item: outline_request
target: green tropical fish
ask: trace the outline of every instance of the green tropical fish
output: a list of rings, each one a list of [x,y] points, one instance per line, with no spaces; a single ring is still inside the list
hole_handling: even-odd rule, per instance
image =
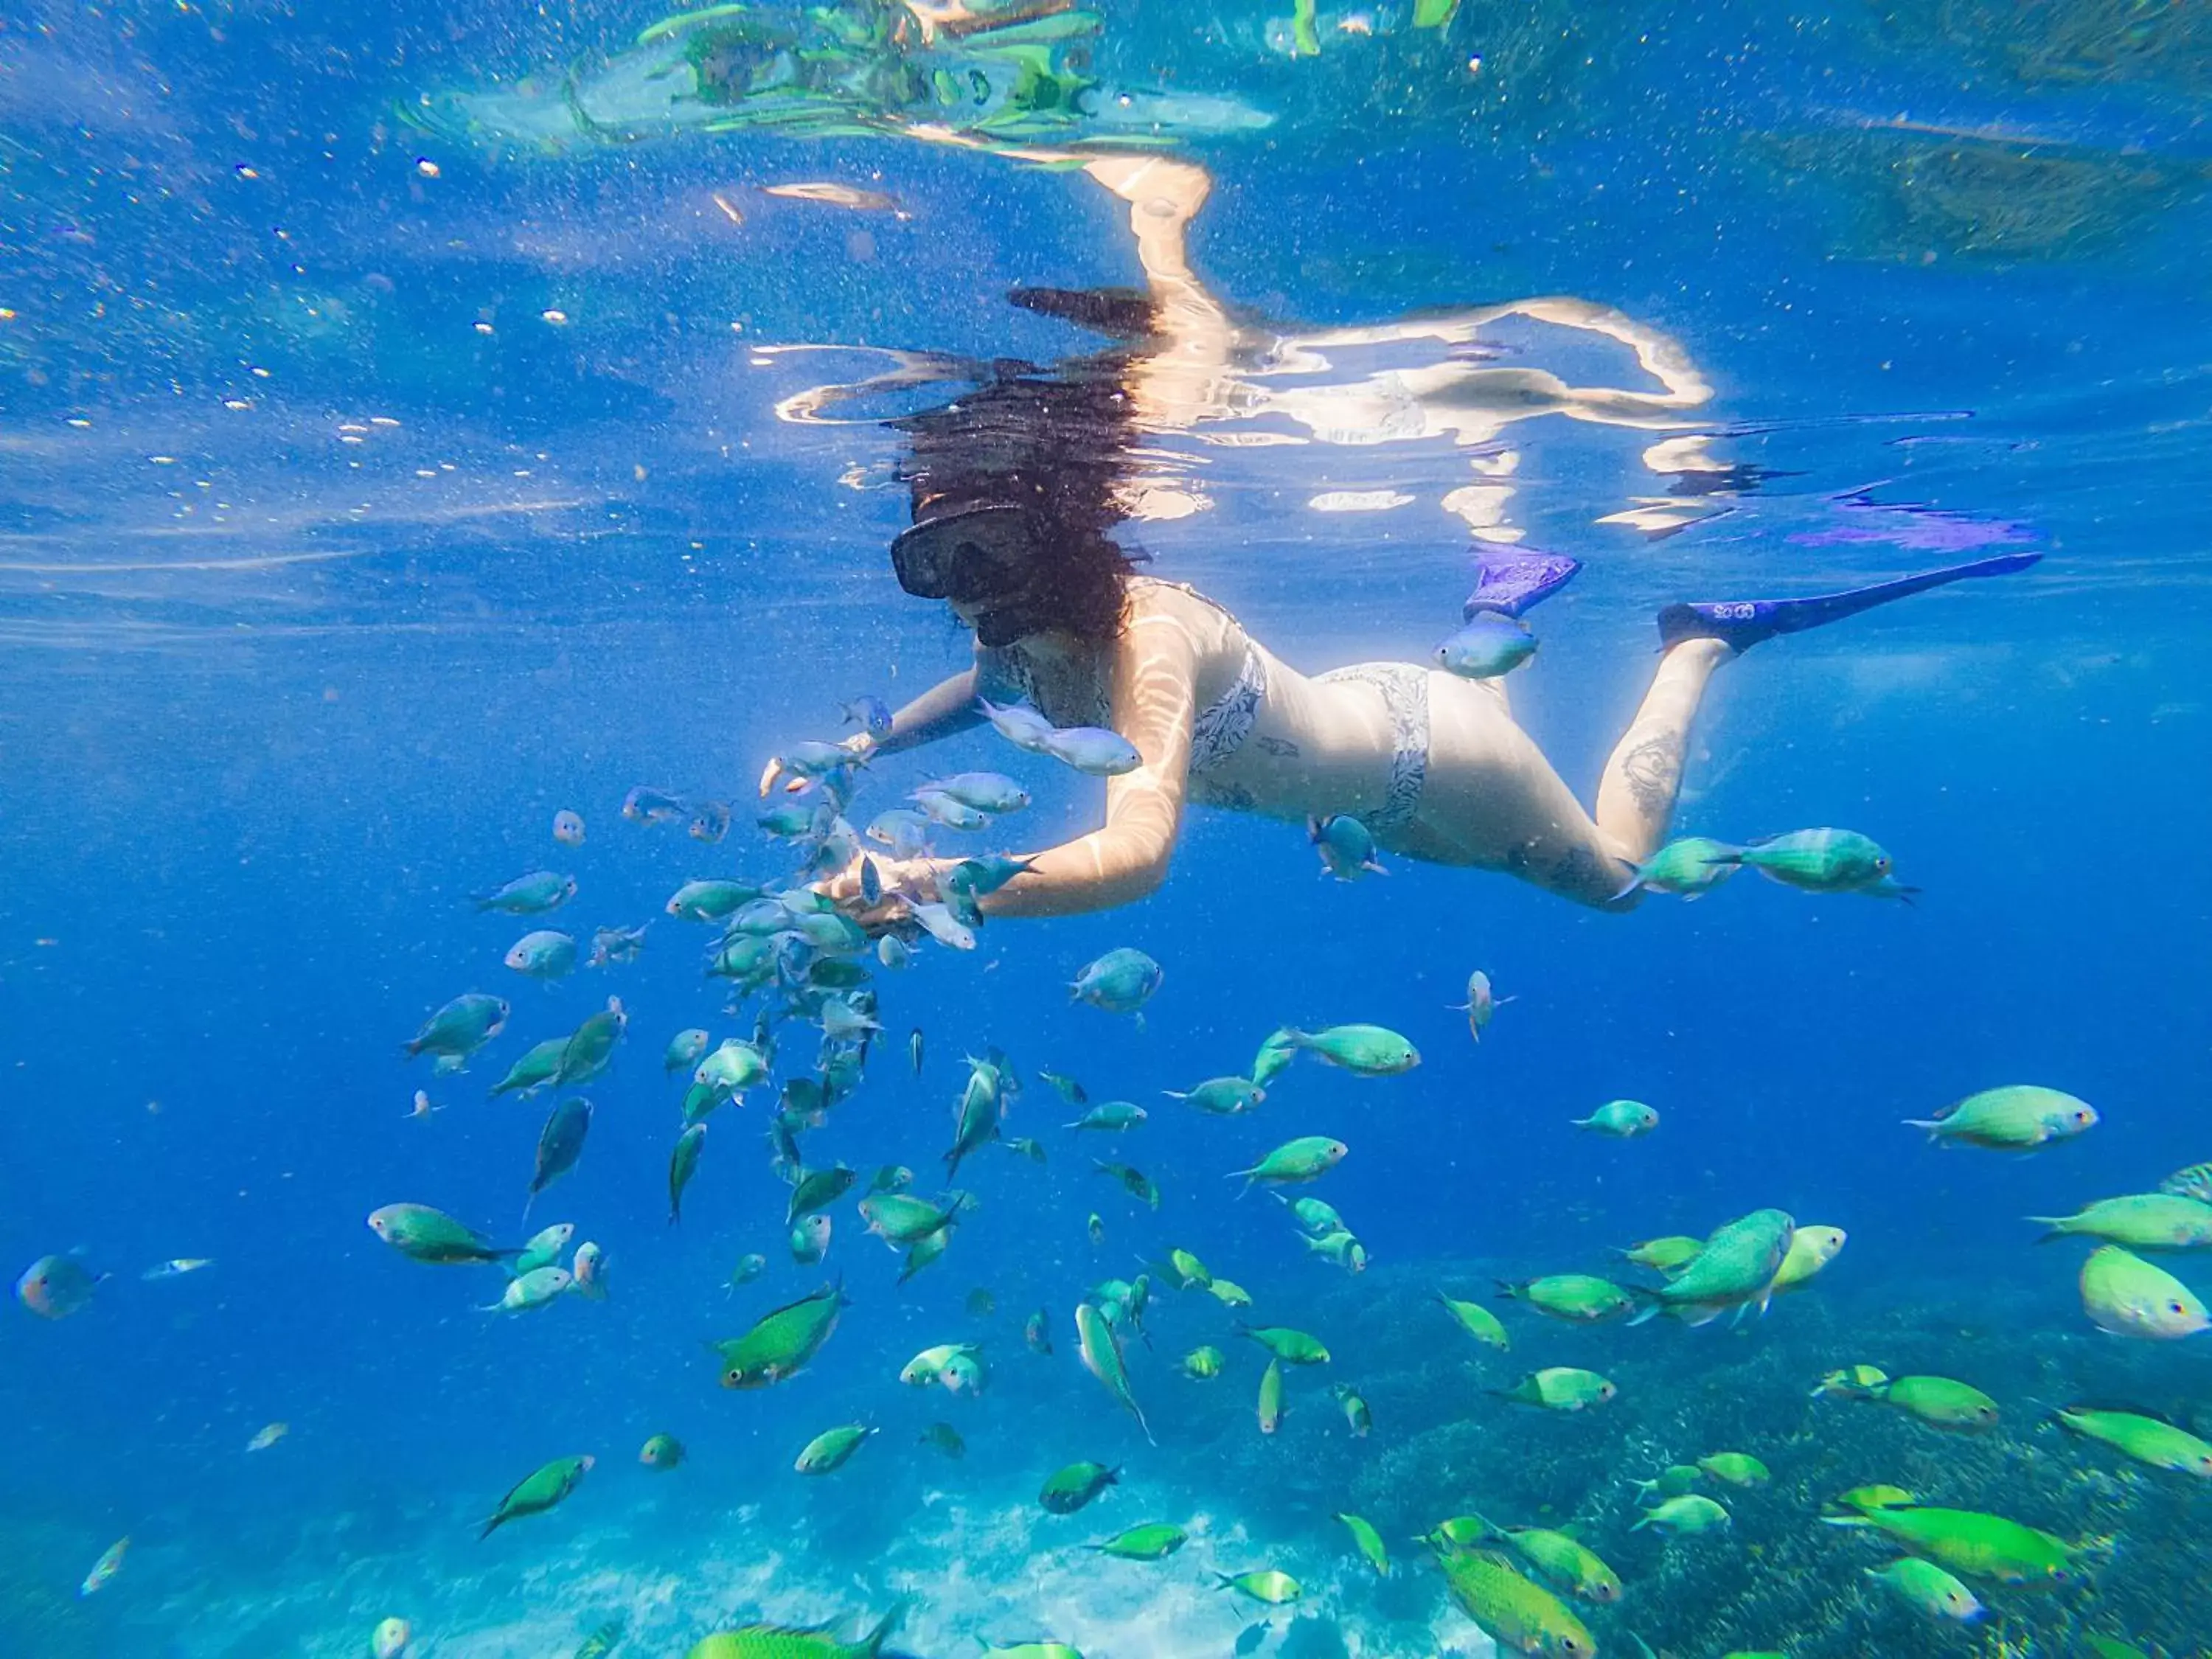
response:
[[[1620,1252],[1630,1262],[1670,1277],[1687,1267],[1705,1249],[1705,1240],[1685,1236],[1667,1236],[1638,1243]]]
[[[1642,889],[1694,899],[1726,881],[1741,866],[1742,848],[1706,837],[1686,837],[1668,843],[1637,868],[1631,884],[1616,897],[1624,898]]]
[[[1771,1471],[1759,1459],[1748,1454],[1725,1451],[1698,1458],[1697,1467],[1707,1474],[1730,1486],[1743,1489],[1762,1486],[1771,1481]]]
[[[1238,1115],[1249,1111],[1266,1099],[1265,1087],[1240,1076],[1225,1076],[1204,1080],[1188,1091],[1164,1091],[1169,1097],[1180,1100],[1197,1109],[1215,1115]]]
[[[1648,1510],[1631,1527],[1632,1531],[1650,1527],[1670,1536],[1693,1536],[1730,1525],[1731,1518],[1727,1510],[1714,1499],[1699,1493],[1686,1493],[1669,1498]]]
[[[758,1625],[711,1635],[691,1649],[687,1659],[875,1659],[901,1613],[896,1608],[856,1644],[836,1640],[834,1624],[804,1628]]]
[[[1530,1373],[1510,1389],[1492,1391],[1508,1400],[1564,1413],[1576,1413],[1612,1401],[1617,1395],[1617,1385],[1597,1373],[1574,1367],[1548,1367]]]
[[[1969,1432],[1981,1432],[1995,1426],[2000,1415],[1996,1402],[1982,1391],[1950,1378],[1908,1375],[1875,1386],[1869,1396],[1935,1427]]]
[[[493,1097],[512,1092],[526,1096],[550,1083],[560,1069],[561,1061],[570,1039],[564,1036],[545,1040],[533,1046],[511,1065],[507,1073],[489,1091]]]
[[[1358,1552],[1378,1575],[1387,1577],[1389,1571],[1389,1563],[1386,1548],[1381,1535],[1375,1527],[1363,1517],[1349,1512],[1340,1512],[1335,1516],[1348,1530]]]
[[[1484,1345],[1504,1350],[1510,1347],[1510,1337],[1503,1324],[1490,1310],[1476,1303],[1455,1299],[1438,1291],[1436,1297],[1463,1330]]]
[[[1589,1324],[1622,1317],[1639,1307],[1638,1298],[1610,1281],[1590,1274],[1554,1274],[1517,1283],[1499,1280],[1499,1294],[1508,1298],[1522,1300],[1540,1312],[1566,1322]]]
[[[1907,1606],[1928,1618],[1970,1624],[1986,1611],[1970,1589],[1954,1576],[1933,1562],[1908,1556],[1880,1569],[1865,1569],[1865,1576],[1882,1586]]]
[[[1909,1552],[1966,1577],[2017,1586],[2072,1584],[2081,1578],[2073,1548],[2052,1535],[1998,1516],[1936,1506],[1896,1505],[1869,1508],[1854,1515],[1823,1516],[1826,1524],[1878,1529]]]
[[[627,1018],[618,998],[610,998],[605,1007],[584,1019],[568,1038],[553,1080],[565,1086],[591,1080],[606,1069],[615,1047],[626,1029]]]
[[[1297,1580],[1279,1570],[1264,1569],[1237,1575],[1214,1573],[1218,1588],[1230,1589],[1268,1605],[1287,1605],[1300,1600],[1304,1589]]]
[[[1942,1109],[1932,1120],[1905,1120],[1905,1126],[1925,1129],[1932,1141],[1972,1146],[1998,1151],[2030,1151],[2081,1134],[2099,1123],[2099,1115],[2087,1103],[2062,1091],[2038,1085],[2011,1085],[1979,1091]]]
[[[1480,1549],[1441,1552],[1437,1558],[1453,1601],[1500,1649],[1554,1659],[1589,1659],[1598,1651],[1593,1637],[1572,1611],[1551,1591],[1520,1573],[1503,1555]]]
[[[1371,1411],[1365,1399],[1350,1385],[1339,1383],[1331,1391],[1345,1414],[1348,1429],[1353,1437],[1364,1439],[1370,1435],[1372,1428]]]
[[[708,1127],[703,1123],[694,1123],[683,1131],[672,1153],[668,1174],[668,1189],[671,1207],[669,1219],[672,1225],[680,1222],[682,1196],[695,1175],[706,1139]]]
[[[1334,1168],[1349,1152],[1345,1143],[1324,1136],[1301,1137],[1279,1146],[1250,1168],[1230,1173],[1229,1179],[1244,1178],[1247,1190],[1255,1184],[1291,1184],[1314,1181]]]
[[[1161,1195],[1155,1183],[1141,1170],[1131,1166],[1093,1160],[1096,1170],[1114,1179],[1130,1194],[1156,1211],[1160,1207]]]
[[[478,1535],[480,1541],[501,1527],[518,1519],[546,1512],[567,1498],[596,1462],[591,1455],[562,1458],[544,1464],[509,1491],[501,1499],[492,1516],[487,1520]]]
[[[1711,855],[1714,864],[1748,866],[1775,882],[1819,893],[1860,893],[1904,899],[1918,891],[1895,880],[1891,857],[1875,842],[1856,832],[1835,829],[1814,829],[1788,833],[1751,846]]]
[[[1586,1119],[1571,1121],[1572,1126],[1613,1139],[1632,1139],[1650,1133],[1657,1127],[1661,1118],[1656,1110],[1644,1103],[1618,1098],[1601,1105]]]
[[[841,1425],[823,1431],[810,1441],[795,1459],[794,1467],[797,1473],[810,1475],[830,1474],[842,1467],[866,1440],[878,1431],[870,1425],[857,1423]]]
[[[1159,1561],[1180,1550],[1188,1539],[1184,1528],[1170,1523],[1148,1523],[1128,1528],[1113,1538],[1090,1547],[1095,1552],[1124,1559],[1145,1561]]]
[[[1099,1308],[1086,1301],[1077,1305],[1074,1320],[1079,1339],[1079,1351],[1084,1364],[1106,1389],[1109,1395],[1134,1418],[1149,1442],[1153,1437],[1132,1391],[1118,1337]]]
[[[488,1238],[451,1216],[426,1205],[402,1203],[382,1206],[370,1214],[367,1224],[382,1241],[412,1260],[435,1265],[494,1263],[520,1255],[518,1249],[497,1248]]]
[[[1542,1528],[1514,1527],[1492,1529],[1492,1534],[1553,1588],[1590,1604],[1610,1605],[1620,1601],[1624,1589],[1617,1574],[1600,1556],[1567,1533]]]
[[[720,1356],[720,1385],[730,1389],[750,1389],[784,1382],[805,1366],[819,1352],[835,1329],[842,1310],[848,1304],[840,1285],[832,1284],[763,1316],[742,1336],[709,1345]]]
[[[1209,1380],[1219,1376],[1224,1358],[1220,1350],[1209,1345],[1194,1348],[1184,1357],[1181,1366],[1186,1376],[1199,1380]]]
[[[1125,1100],[1098,1103],[1089,1108],[1079,1119],[1061,1127],[1071,1131],[1089,1131],[1106,1133],[1119,1133],[1135,1127],[1145,1121],[1148,1115],[1142,1108]]]
[[[1039,1503],[1048,1513],[1068,1516],[1084,1508],[1109,1486],[1119,1484],[1119,1470],[1094,1462],[1078,1462],[1057,1470],[1046,1480],[1040,1492]]]
[[[2049,1228],[2045,1241],[2071,1236],[2086,1236],[2139,1251],[2180,1251],[2212,1247],[2212,1205],[2191,1198],[2164,1194],[2147,1194],[2099,1200],[2069,1217],[2028,1217]]]
[[[404,1048],[410,1056],[427,1054],[433,1056],[441,1073],[461,1070],[475,1051],[503,1030],[510,1010],[507,1001],[488,994],[470,992],[456,998],[434,1012]]]
[[[2079,1285],[2084,1310],[2098,1328],[2118,1335],[2154,1340],[2175,1340],[2198,1334],[2212,1323],[2212,1314],[2192,1290],[2163,1269],[2113,1244],[2105,1244],[2091,1254],[2080,1272]]]
[[[1795,1233],[1794,1218],[1778,1209],[1763,1209],[1723,1225],[1710,1236],[1699,1254],[1671,1281],[1649,1295],[1658,1304],[1692,1323],[1704,1323],[1727,1311],[1755,1306],[1763,1311]]]
[[[1704,1479],[1703,1468],[1693,1465],[1674,1465],[1666,1468],[1653,1480],[1632,1482],[1642,1498],[1663,1500],[1693,1491]]]
[[[1295,1365],[1328,1364],[1330,1357],[1328,1348],[1308,1333],[1288,1328],[1261,1328],[1239,1327],[1241,1333],[1262,1346],[1284,1363]]]
[[[2130,1458],[2160,1470],[2212,1479],[2212,1444],[2178,1426],[2150,1416],[2126,1412],[2069,1407],[2054,1413],[2062,1426],[2080,1436],[2112,1446]]]
[[[1405,1036],[1387,1028],[1369,1024],[1346,1024],[1310,1033],[1286,1027],[1281,1036],[1295,1049],[1313,1054],[1324,1061],[1362,1077],[1381,1077],[1401,1074],[1419,1065],[1419,1052]]]
[[[785,1225],[794,1224],[801,1216],[826,1208],[848,1191],[857,1179],[856,1172],[841,1163],[822,1170],[801,1172],[788,1197]]]
[[[1292,1063],[1298,1051],[1290,1028],[1280,1028],[1265,1039],[1256,1054],[1251,1072],[1251,1079],[1255,1088],[1265,1090]]]

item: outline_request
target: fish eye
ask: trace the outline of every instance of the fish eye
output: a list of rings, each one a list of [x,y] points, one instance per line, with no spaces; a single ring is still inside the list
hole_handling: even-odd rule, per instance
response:
[[[2167,1310],[2171,1313],[2177,1315],[2184,1314],[2185,1310],[2183,1304],[2177,1301],[2170,1301],[2167,1305]]]

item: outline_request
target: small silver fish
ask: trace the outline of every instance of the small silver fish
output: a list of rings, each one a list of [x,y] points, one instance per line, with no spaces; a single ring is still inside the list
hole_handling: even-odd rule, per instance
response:
[[[694,839],[708,843],[718,843],[726,837],[731,821],[731,810],[726,803],[709,800],[696,804],[686,832]]]
[[[858,723],[872,739],[880,741],[890,735],[894,723],[892,713],[883,701],[870,695],[847,701],[842,706],[843,723]]]
[[[686,807],[682,799],[663,791],[639,785],[629,792],[620,810],[625,820],[648,824],[654,824],[671,821],[685,814]]]
[[[179,1258],[167,1261],[145,1271],[140,1277],[146,1282],[155,1282],[179,1278],[213,1265],[212,1258]]]
[[[1114,731],[1097,727],[1056,728],[1042,743],[1044,751],[1076,770],[1092,776],[1108,777],[1123,775],[1143,766],[1143,757],[1134,745]]]

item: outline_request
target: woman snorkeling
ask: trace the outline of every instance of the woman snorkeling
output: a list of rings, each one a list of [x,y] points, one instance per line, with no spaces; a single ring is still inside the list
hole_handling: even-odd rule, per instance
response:
[[[1669,605],[1657,617],[1662,653],[1650,687],[1607,765],[1590,811],[1513,718],[1501,678],[1471,678],[1410,662],[1364,663],[1310,676],[1292,668],[1249,635],[1231,613],[1189,587],[1143,575],[1108,531],[1124,514],[1116,494],[1128,431],[1128,351],[1116,349],[1043,374],[1013,370],[952,404],[898,422],[914,445],[907,477],[915,521],[891,548],[896,577],[910,595],[943,602],[975,636],[975,663],[897,711],[887,732],[852,742],[862,756],[904,751],[981,724],[989,704],[1028,703],[1057,726],[1108,726],[1133,746],[1143,763],[1108,781],[1101,828],[1030,856],[1026,871],[979,902],[985,915],[1057,915],[1110,908],[1148,895],[1168,873],[1185,806],[1194,801],[1301,823],[1354,817],[1383,849],[1427,861],[1504,871],[1582,904],[1614,909],[1632,904],[1635,870],[1666,841],[1692,723],[1713,671],[1753,646],[1948,582],[2024,568],[2039,555],[2007,555],[1858,589],[1803,599]],[[1517,618],[1575,575],[1574,560],[1479,544],[1467,617]],[[889,921],[903,901],[935,899],[938,878],[957,860],[919,858],[879,867],[886,897],[870,917]],[[1141,296],[1018,295],[1030,307],[1100,320],[1144,307]],[[858,866],[828,884],[834,898],[860,901]]]
[[[1796,599],[1668,605],[1656,617],[1662,655],[1587,811],[1512,714],[1499,663],[1380,661],[1307,676],[1268,651],[1227,610],[1189,587],[1145,575],[1109,532],[1121,520],[1201,509],[1156,471],[1146,439],[1264,410],[1363,446],[1411,431],[1470,444],[1540,414],[1680,434],[1711,389],[1674,343],[1604,307],[1565,298],[1528,301],[1381,328],[1273,337],[1260,354],[1309,371],[1334,345],[1428,337],[1468,346],[1480,326],[1512,312],[1629,346],[1658,391],[1573,386],[1534,368],[1502,368],[1455,354],[1429,370],[1273,393],[1243,367],[1255,348],[1192,272],[1184,239],[1211,184],[1201,168],[1169,157],[1020,155],[1071,161],[1127,204],[1145,290],[1016,292],[1015,301],[1124,342],[1046,373],[1000,363],[972,394],[902,421],[913,525],[892,544],[894,574],[907,593],[944,603],[975,635],[975,661],[848,745],[862,757],[904,751],[981,724],[990,705],[1027,703],[1056,726],[1107,726],[1133,747],[1142,763],[1108,780],[1103,825],[1027,858],[1025,870],[976,902],[984,915],[1044,915],[1107,908],[1146,896],[1168,873],[1185,807],[1193,801],[1311,825],[1354,818],[1380,848],[1430,862],[1500,870],[1591,908],[1625,909],[1637,902],[1637,871],[1667,840],[1692,722],[1713,672],[1753,646],[1960,580],[2024,569],[2040,556],[2012,553],[1836,593]],[[1575,576],[1577,562],[1525,549],[1496,517],[1502,488],[1471,508],[1447,501],[1478,535],[1467,622],[1510,644],[1524,614]],[[866,901],[860,861],[825,885],[876,924],[939,896],[938,879],[957,860],[921,858],[878,866],[884,898]],[[1670,436],[1644,456],[1653,469],[1727,477],[1695,434]],[[854,388],[825,387],[787,401],[787,418],[810,419]],[[1636,527],[1664,534],[1687,520],[1673,514]]]

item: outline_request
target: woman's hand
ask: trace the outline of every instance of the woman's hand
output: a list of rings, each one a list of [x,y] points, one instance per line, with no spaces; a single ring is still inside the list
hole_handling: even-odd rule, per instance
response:
[[[932,902],[939,900],[939,878],[952,861],[926,857],[899,860],[874,858],[864,852],[842,871],[815,884],[815,890],[827,896],[855,921],[871,932],[878,932],[905,918],[914,902]],[[876,867],[879,896],[871,903],[863,888],[862,865],[872,860]]]
[[[849,765],[864,765],[872,759],[879,745],[864,731],[832,744],[810,742],[794,746],[791,753],[772,755],[765,764],[758,782],[758,794],[764,799],[781,783],[787,793],[798,793],[810,787],[828,770],[842,769],[848,763],[840,760],[835,768],[825,767],[825,761],[834,760],[841,750],[849,757]]]

